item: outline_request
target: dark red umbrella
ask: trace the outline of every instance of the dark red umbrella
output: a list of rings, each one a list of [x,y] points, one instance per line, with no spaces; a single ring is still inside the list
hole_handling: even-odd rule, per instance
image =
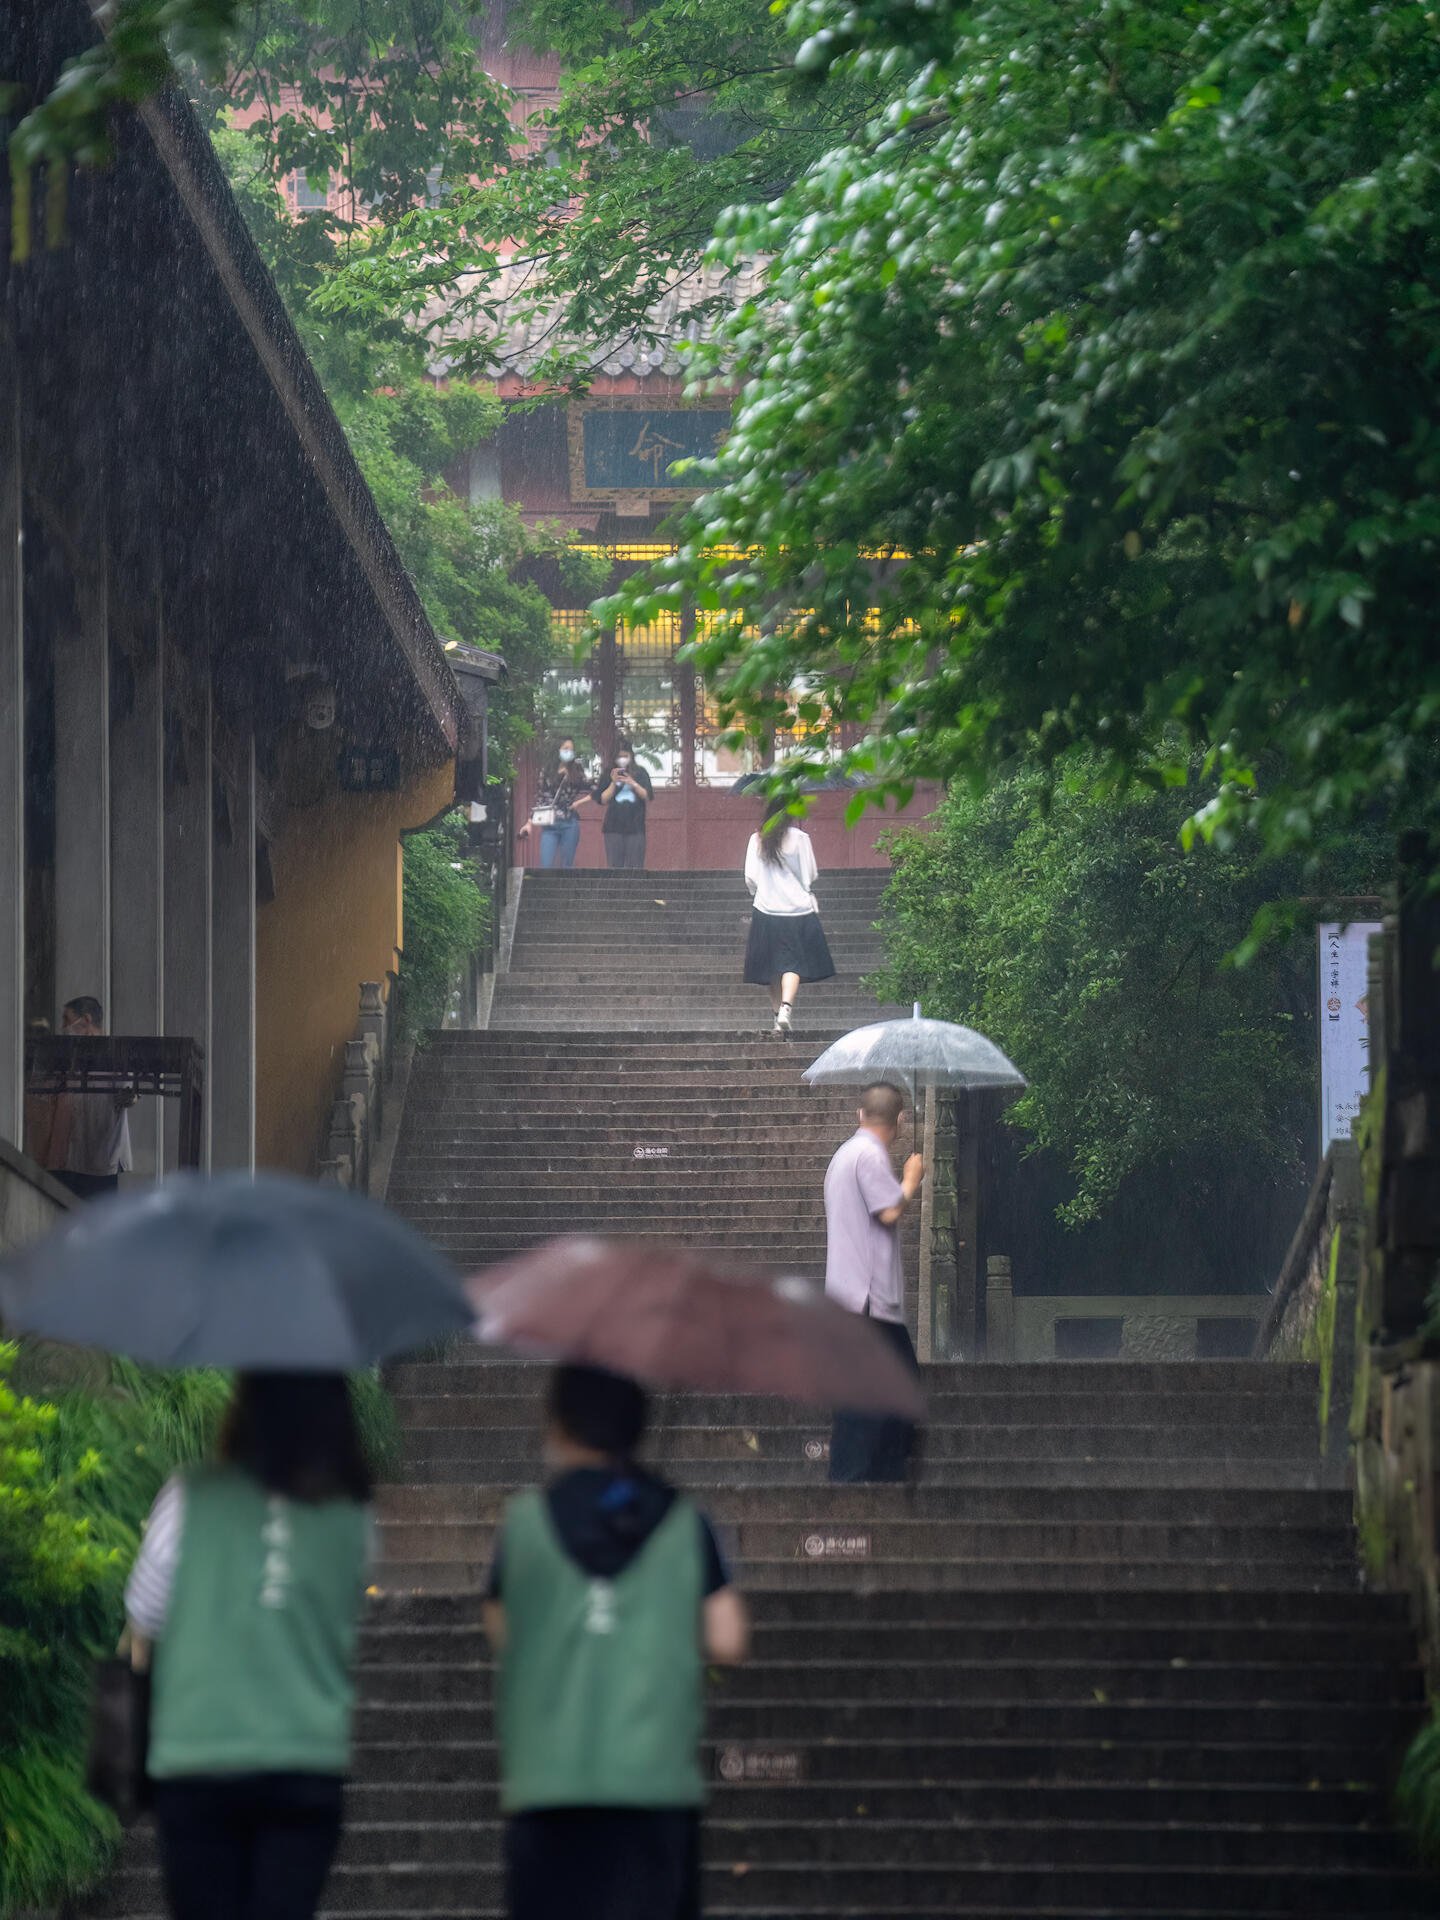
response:
[[[808,1281],[723,1269],[701,1256],[654,1243],[563,1237],[467,1280],[466,1289],[477,1308],[476,1335],[485,1342],[555,1359],[606,1367],[655,1387],[749,1394],[773,1394],[801,1402],[920,1419],[925,1405],[918,1383],[865,1319],[841,1309]]]

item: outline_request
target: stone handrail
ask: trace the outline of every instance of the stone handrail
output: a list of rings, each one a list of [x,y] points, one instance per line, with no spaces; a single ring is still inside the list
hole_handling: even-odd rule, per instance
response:
[[[391,1073],[398,1012],[397,983],[391,975],[391,992],[387,998],[380,981],[361,984],[357,1026],[347,1043],[340,1088],[332,1108],[326,1150],[317,1167],[320,1179],[368,1194],[372,1165],[384,1127],[385,1087]]]
[[[1334,1463],[1344,1459],[1346,1430],[1355,1374],[1355,1325],[1363,1250],[1363,1210],[1358,1149],[1349,1139],[1333,1142],[1322,1164],[1284,1262],[1269,1307],[1260,1324],[1253,1353],[1256,1359],[1310,1361],[1320,1368],[1320,1441],[1323,1454]]]

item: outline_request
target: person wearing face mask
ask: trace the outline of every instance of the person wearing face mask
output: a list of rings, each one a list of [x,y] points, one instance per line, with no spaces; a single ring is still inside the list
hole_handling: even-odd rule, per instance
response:
[[[647,804],[653,797],[653,785],[649,775],[636,758],[632,742],[623,736],[616,743],[608,778],[599,790],[598,799],[608,808],[602,825],[608,866],[612,869],[641,869],[645,866]]]
[[[633,1380],[586,1365],[563,1365],[551,1377],[545,1450],[550,1483],[510,1501],[503,1518],[484,1603],[484,1622],[497,1662],[496,1705],[508,1920],[694,1920],[700,1913],[700,1831],[705,1664],[741,1663],[749,1647],[749,1613],[730,1577],[708,1521],[688,1499],[634,1461],[647,1419],[647,1396]]]
[[[555,760],[542,777],[538,797],[530,819],[520,830],[520,837],[528,838],[534,829],[540,832],[540,864],[543,869],[573,867],[580,840],[579,806],[592,803],[594,794],[576,753],[575,738],[567,735],[560,740]]]

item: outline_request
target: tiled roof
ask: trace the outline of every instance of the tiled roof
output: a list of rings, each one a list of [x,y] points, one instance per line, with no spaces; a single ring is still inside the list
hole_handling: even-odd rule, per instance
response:
[[[705,265],[675,279],[652,309],[645,328],[594,347],[591,362],[594,373],[611,376],[678,378],[692,369],[677,348],[680,343],[702,337],[708,317],[702,310],[719,300],[736,307],[759,290],[764,267],[749,263],[735,271]],[[488,370],[495,375],[529,375],[558,347],[571,348],[577,343],[557,328],[555,308],[545,306],[539,269],[532,263],[516,260],[504,266],[486,294],[496,308],[495,317],[481,316],[465,322],[459,330],[469,342],[492,338],[496,349]],[[440,352],[433,363],[436,372],[443,375],[454,363],[453,357]],[[432,325],[443,322],[443,305],[437,303],[427,316]]]

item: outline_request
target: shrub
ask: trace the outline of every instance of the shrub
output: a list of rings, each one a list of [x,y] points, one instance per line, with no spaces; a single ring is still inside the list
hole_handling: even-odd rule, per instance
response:
[[[1440,1713],[1436,1713],[1417,1735],[1407,1752],[1397,1784],[1395,1798],[1397,1815],[1421,1860],[1430,1866],[1440,1867]]]
[[[454,979],[485,937],[489,921],[490,901],[476,886],[476,867],[466,848],[464,816],[455,811],[431,827],[406,837],[404,861],[402,986],[404,1027],[411,1035],[442,1025]]]

